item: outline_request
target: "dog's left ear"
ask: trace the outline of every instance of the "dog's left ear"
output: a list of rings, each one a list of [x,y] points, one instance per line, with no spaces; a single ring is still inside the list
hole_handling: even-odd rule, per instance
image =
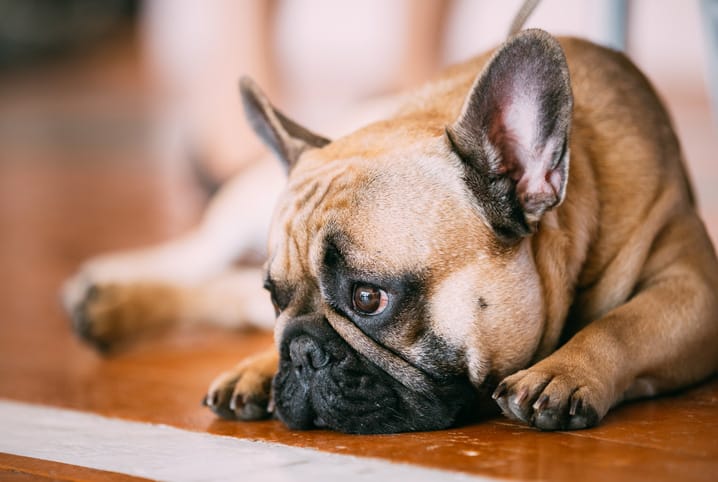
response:
[[[309,148],[321,148],[331,141],[314,133],[294,122],[272,106],[268,99],[252,79],[243,76],[240,81],[240,92],[246,115],[255,132],[283,163],[288,171],[295,164],[302,152]]]
[[[472,87],[458,119],[446,131],[454,150],[463,161],[466,181],[478,199],[489,223],[500,238],[512,243],[532,233],[544,212],[559,205],[565,196],[568,173],[568,140],[572,111],[572,95],[565,56],[557,40],[542,30],[525,30],[510,39],[498,49]]]

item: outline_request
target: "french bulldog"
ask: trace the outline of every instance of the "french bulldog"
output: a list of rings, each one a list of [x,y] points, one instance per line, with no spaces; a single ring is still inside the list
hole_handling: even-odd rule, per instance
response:
[[[718,368],[718,260],[697,212],[677,139],[666,112],[649,82],[624,55],[576,38],[557,38],[536,29],[518,32],[494,50],[447,70],[441,77],[408,96],[394,113],[333,141],[311,132],[277,110],[250,79],[241,80],[241,95],[252,126],[283,164],[289,176],[273,210],[263,277],[275,310],[274,347],[237,365],[212,382],[204,403],[222,417],[248,420],[274,415],[292,429],[319,427],[353,433],[384,433],[449,428],[490,396],[507,416],[543,430],[582,429],[596,425],[611,408],[622,401],[666,393],[708,378]],[[226,193],[196,232],[171,245],[118,261],[107,260],[86,266],[65,286],[65,299],[79,333],[103,348],[179,319],[266,320],[270,318],[245,272],[198,284],[231,260],[231,246],[246,246],[247,226],[258,226],[268,207]],[[241,203],[250,207],[233,235],[232,215]],[[191,252],[205,256],[195,265],[171,263]],[[122,274],[127,265],[147,267],[146,276]],[[256,180],[244,181],[243,192],[258,190]]]

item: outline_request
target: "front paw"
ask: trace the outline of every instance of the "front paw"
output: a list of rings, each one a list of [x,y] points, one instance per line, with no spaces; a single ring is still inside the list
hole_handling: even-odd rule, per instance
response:
[[[213,381],[202,403],[222,418],[236,420],[259,420],[267,417],[272,413],[271,400],[271,387],[272,379],[276,371],[276,353],[266,352],[254,357],[249,358],[232,369],[223,373]]]
[[[605,394],[606,390],[599,387],[595,380],[572,373],[576,370],[542,369],[533,367],[519,372],[504,379],[498,386],[492,396],[506,416],[522,421],[542,430],[562,430],[581,429],[595,426],[605,414],[611,405]]]

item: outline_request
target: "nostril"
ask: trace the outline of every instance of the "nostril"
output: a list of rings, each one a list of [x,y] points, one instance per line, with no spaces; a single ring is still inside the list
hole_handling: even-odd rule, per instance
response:
[[[289,353],[294,367],[297,372],[302,373],[305,369],[312,370],[320,369],[328,364],[330,360],[329,356],[319,345],[315,340],[306,335],[301,335],[291,340],[289,348]]]
[[[325,367],[330,361],[329,357],[326,352],[320,349],[319,351],[313,352],[310,356],[310,360],[311,364],[315,369],[319,369]]]

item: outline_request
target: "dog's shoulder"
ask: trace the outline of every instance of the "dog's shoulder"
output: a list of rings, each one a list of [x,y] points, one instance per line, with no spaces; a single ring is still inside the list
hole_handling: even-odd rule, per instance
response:
[[[574,103],[571,137],[571,173],[565,202],[557,214],[574,241],[573,247],[587,246],[577,282],[577,303],[574,307],[574,318],[588,320],[599,316],[625,300],[640,278],[643,265],[650,254],[651,242],[678,216],[694,209],[691,188],[685,170],[679,142],[667,112],[650,82],[628,57],[621,53],[577,38],[561,38],[560,42],[565,52],[570,73]]]

